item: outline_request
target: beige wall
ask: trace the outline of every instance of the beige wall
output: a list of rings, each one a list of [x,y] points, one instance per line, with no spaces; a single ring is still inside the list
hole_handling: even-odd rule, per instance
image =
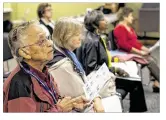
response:
[[[59,18],[59,17],[66,16],[73,16],[78,15],[84,13],[85,13],[87,7],[88,8],[96,8],[104,3],[49,3],[52,5],[53,11],[53,19],[55,20]],[[37,8],[39,3],[4,3],[4,7],[8,7],[8,6],[12,8],[14,10],[11,13],[11,20],[15,20],[22,19],[23,17],[27,20],[37,19]]]
[[[56,20],[60,17],[65,16],[74,16],[79,15],[85,13],[87,7],[88,8],[96,8],[105,3],[51,3],[53,10],[53,19]],[[10,13],[8,13],[4,14],[4,19],[19,20],[23,18],[25,18],[27,20],[37,19],[37,14],[36,10],[39,3],[4,3],[4,7],[7,8],[11,7],[13,11]],[[126,6],[131,7],[133,10],[134,8],[134,15],[137,19],[138,17],[138,11],[139,9],[142,5],[142,3],[126,3]],[[147,35],[154,36],[159,36],[159,33],[147,33]],[[110,29],[112,29],[112,26],[110,26]]]

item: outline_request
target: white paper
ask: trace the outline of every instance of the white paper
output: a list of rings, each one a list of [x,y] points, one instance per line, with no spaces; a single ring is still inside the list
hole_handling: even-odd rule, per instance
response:
[[[115,112],[118,113],[116,112],[121,113],[122,111],[122,105],[120,100],[118,96],[117,95],[114,95],[104,98],[101,99],[102,104],[104,108],[104,111],[107,112]],[[93,109],[93,103],[92,105],[84,110],[84,113],[90,112],[94,112]]]
[[[149,49],[150,52],[152,52],[160,46],[159,41],[157,43],[150,48]]]
[[[89,75],[87,78],[88,79],[85,84],[83,88],[85,92],[86,97],[91,101],[97,96],[99,92],[106,82],[110,79],[112,74],[110,74],[109,70],[106,64],[105,63],[94,73]]]
[[[119,97],[116,95],[115,95],[102,99],[102,104],[104,108],[105,112],[122,112],[122,107]]]
[[[129,75],[129,77],[123,77],[117,76],[117,78],[125,79],[135,81],[141,81],[141,79],[139,75],[138,74],[138,68],[136,62],[132,61],[128,61],[124,62],[115,62],[117,63],[113,62],[112,65],[114,67],[120,68],[126,71]]]

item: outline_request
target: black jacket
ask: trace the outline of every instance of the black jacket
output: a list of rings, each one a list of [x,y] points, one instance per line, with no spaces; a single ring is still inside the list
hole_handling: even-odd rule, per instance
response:
[[[48,30],[50,34],[49,38],[50,37],[52,40],[53,28],[51,26],[47,25],[40,19],[39,21],[41,25],[42,23]]]
[[[102,41],[100,38],[100,36],[94,33],[87,31],[85,34],[85,39],[82,44],[81,47],[76,50],[76,55],[78,59],[81,63],[86,74],[87,75],[94,70],[96,70],[105,62],[107,65],[108,61],[107,54]]]

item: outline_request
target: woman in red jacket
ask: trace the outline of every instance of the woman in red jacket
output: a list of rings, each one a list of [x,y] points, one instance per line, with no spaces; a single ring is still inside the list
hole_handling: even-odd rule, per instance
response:
[[[153,91],[155,92],[159,92],[159,70],[160,72],[159,68],[150,55],[150,52],[148,48],[144,46],[138,41],[137,36],[134,30],[131,26],[132,23],[134,18],[132,12],[134,11],[130,8],[125,7],[119,17],[119,24],[115,27],[114,31],[114,35],[117,43],[118,48],[124,51],[137,54],[142,56],[147,59],[149,63],[148,64],[147,66],[151,72],[151,73],[155,79],[155,81],[153,87]]]

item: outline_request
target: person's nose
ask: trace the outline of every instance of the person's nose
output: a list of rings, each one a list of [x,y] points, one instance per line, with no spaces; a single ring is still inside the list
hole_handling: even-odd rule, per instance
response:
[[[51,40],[47,40],[47,46],[49,47],[53,47],[53,41]]]

